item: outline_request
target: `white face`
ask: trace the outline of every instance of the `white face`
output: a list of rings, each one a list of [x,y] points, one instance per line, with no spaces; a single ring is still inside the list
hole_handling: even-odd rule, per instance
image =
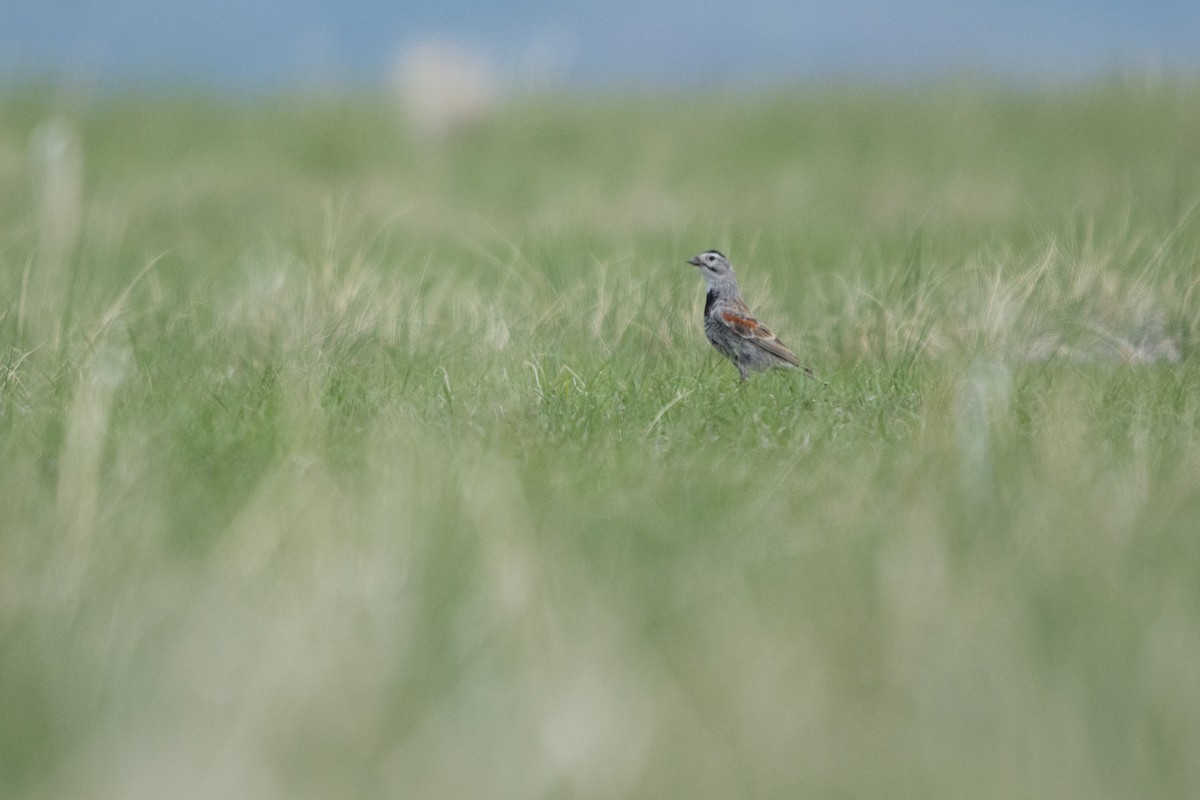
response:
[[[727,276],[731,273],[731,268],[725,257],[717,251],[706,251],[689,260],[690,263],[700,268],[702,274],[710,281]]]

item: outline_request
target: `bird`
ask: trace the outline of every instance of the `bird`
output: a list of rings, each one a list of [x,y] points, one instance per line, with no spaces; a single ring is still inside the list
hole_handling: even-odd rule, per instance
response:
[[[686,262],[697,267],[708,285],[704,313],[704,328],[706,336],[715,349],[730,360],[740,373],[740,381],[745,381],[751,372],[777,368],[799,368],[806,376],[813,377],[813,372],[809,367],[801,365],[795,354],[770,330],[753,316],[743,299],[732,265],[726,256],[717,250],[706,250]]]

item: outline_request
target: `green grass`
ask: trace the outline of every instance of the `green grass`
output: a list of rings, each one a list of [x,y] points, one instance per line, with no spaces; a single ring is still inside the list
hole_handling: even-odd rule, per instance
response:
[[[387,98],[107,98],[79,104],[12,88],[0,95],[0,791],[4,797],[914,797],[1197,797],[1200,781],[1200,85],[1186,82],[1024,91],[954,84],[892,92],[846,87],[753,96],[518,100],[444,142],[415,138]],[[752,304],[822,378],[766,373],[742,385],[702,338],[703,283],[683,259],[711,246],[731,254]]]

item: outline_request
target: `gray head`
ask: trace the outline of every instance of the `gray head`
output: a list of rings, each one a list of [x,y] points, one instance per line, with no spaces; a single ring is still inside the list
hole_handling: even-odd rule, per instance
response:
[[[710,290],[715,289],[729,289],[736,292],[737,287],[733,268],[728,259],[720,252],[716,250],[707,250],[688,260],[688,263],[698,267]]]

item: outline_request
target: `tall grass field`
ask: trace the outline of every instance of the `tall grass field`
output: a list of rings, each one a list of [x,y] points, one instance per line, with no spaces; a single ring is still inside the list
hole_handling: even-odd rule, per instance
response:
[[[460,126],[421,128],[388,96],[140,94],[92,96],[10,87],[0,92],[0,796],[7,798],[1200,798],[1200,83],[1114,81],[1024,90],[960,81],[890,90],[848,85],[737,94],[514,98]],[[685,259],[713,247],[731,256],[750,305],[816,373],[763,372],[743,384],[702,335],[703,281]]]

